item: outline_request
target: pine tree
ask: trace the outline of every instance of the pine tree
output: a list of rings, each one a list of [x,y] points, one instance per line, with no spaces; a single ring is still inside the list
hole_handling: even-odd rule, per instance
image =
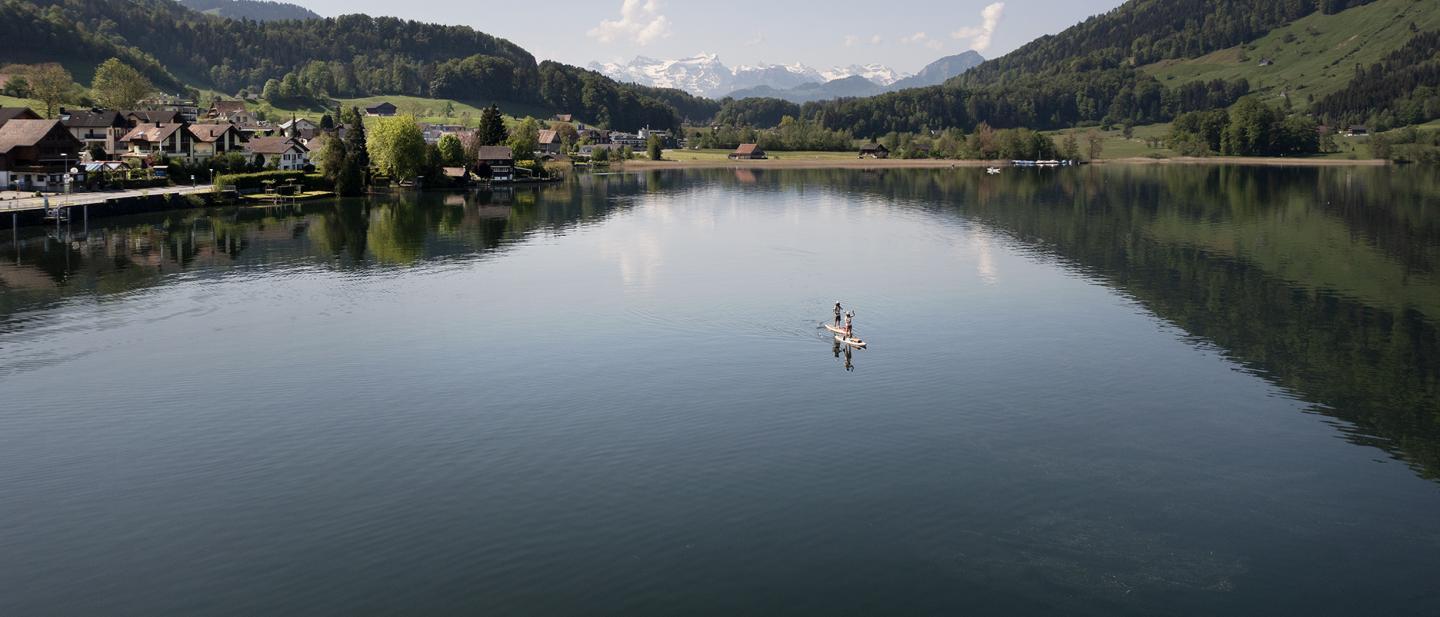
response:
[[[345,124],[346,131],[345,142],[351,164],[358,174],[360,186],[368,185],[370,160],[367,148],[363,118],[356,107],[352,107],[349,113],[349,122]]]
[[[505,127],[503,117],[497,105],[493,104],[482,111],[478,133],[481,146],[492,146],[504,144],[510,137]]]

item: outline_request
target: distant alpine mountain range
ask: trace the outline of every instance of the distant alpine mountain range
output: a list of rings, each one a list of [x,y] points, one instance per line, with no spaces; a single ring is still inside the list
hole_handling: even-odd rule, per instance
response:
[[[968,51],[961,54],[946,57],[929,64],[917,74],[894,81],[886,86],[857,75],[818,83],[809,83],[782,89],[769,86],[761,86],[733,91],[728,95],[737,99],[762,97],[782,99],[797,103],[845,98],[873,96],[891,91],[937,85],[959,75],[984,62],[984,58],[974,51]]]
[[[647,86],[679,89],[696,95],[714,98],[729,96],[736,98],[769,97],[801,102],[847,97],[869,96],[897,89],[939,84],[985,61],[972,50],[961,54],[940,59],[913,75],[903,74],[881,64],[853,65],[820,70],[799,63],[786,65],[771,64],[743,65],[732,68],[725,65],[716,54],[703,54],[676,60],[658,60],[639,56],[627,64],[609,63],[593,63],[588,67],[613,79]]]
[[[787,89],[854,77],[859,77],[880,87],[884,87],[910,76],[879,64],[855,65],[825,69],[817,69],[798,63],[786,65],[773,64],[743,65],[732,68],[725,65],[716,54],[701,54],[676,60],[660,60],[639,56],[627,64],[609,63],[592,63],[589,68],[617,80],[648,86],[679,89],[700,96],[719,98],[738,90],[757,88]]]

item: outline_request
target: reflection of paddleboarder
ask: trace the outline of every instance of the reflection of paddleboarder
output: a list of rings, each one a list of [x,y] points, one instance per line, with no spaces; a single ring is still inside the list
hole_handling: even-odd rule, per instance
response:
[[[852,361],[853,353],[852,347],[847,344],[844,348],[845,369],[850,372],[854,372],[855,368]]]

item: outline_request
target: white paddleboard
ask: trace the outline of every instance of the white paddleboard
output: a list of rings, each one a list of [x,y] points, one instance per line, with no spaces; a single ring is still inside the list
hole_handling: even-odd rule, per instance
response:
[[[842,335],[837,334],[835,337],[836,341],[846,344],[852,347],[863,348],[867,346],[867,343],[860,339],[850,338],[846,338]]]

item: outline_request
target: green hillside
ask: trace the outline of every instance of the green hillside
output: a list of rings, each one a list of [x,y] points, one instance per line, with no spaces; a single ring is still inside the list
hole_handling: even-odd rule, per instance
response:
[[[0,64],[62,63],[84,85],[94,67],[113,56],[141,71],[159,89],[173,93],[190,88],[232,94],[242,89],[262,93],[279,108],[316,101],[402,95],[416,99],[446,99],[483,105],[504,100],[538,110],[572,114],[586,121],[619,129],[680,128],[682,118],[706,119],[718,105],[682,93],[618,83],[594,72],[553,62],[539,62],[519,45],[469,28],[362,15],[346,15],[332,19],[239,21],[191,11],[171,0],[2,0],[0,12]]]
[[[1401,47],[1417,32],[1440,29],[1440,2],[1425,0],[1379,0],[1335,14],[1314,13],[1272,31],[1254,41],[1213,52],[1194,59],[1160,61],[1141,68],[1170,89],[1191,82],[1246,79],[1252,90],[1271,98],[1287,92],[1296,110],[1305,110],[1315,101],[1346,86],[1354,74],[1356,65],[1368,66],[1381,60],[1384,55]],[[1271,61],[1267,66],[1261,66],[1262,59]]]

